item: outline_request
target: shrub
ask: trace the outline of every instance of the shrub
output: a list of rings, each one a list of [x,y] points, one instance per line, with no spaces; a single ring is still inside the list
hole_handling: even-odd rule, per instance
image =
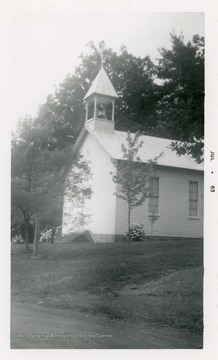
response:
[[[41,232],[40,240],[38,241],[43,242],[50,242],[52,241],[52,229],[50,229],[42,233]],[[56,240],[61,237],[61,226],[60,226],[56,228],[54,234],[54,238],[53,240]]]
[[[11,234],[12,242],[17,243],[24,243],[24,241],[26,238],[26,226],[24,222],[16,222],[11,225]],[[34,237],[34,228],[33,224],[30,223],[29,226],[29,243],[33,243]]]
[[[143,224],[135,223],[133,223],[130,228],[130,232],[127,232],[126,237],[131,239],[131,241],[142,241],[144,237],[145,234],[143,228]]]

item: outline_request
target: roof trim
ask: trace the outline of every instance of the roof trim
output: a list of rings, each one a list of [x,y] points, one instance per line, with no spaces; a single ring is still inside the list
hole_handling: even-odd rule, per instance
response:
[[[95,131],[88,125],[90,124],[85,124],[79,136],[78,137],[76,142],[74,146],[76,152],[80,150],[79,149],[88,133],[89,134],[97,141],[97,142],[102,149],[113,159],[118,160],[122,160],[118,154],[118,158],[112,151],[112,153],[110,147],[104,145],[106,145],[102,140],[101,142],[100,136],[101,132]],[[191,164],[185,165],[186,164],[181,164],[181,166],[176,165],[175,161],[174,160],[174,165],[170,165],[170,163],[163,164],[157,163],[155,166],[162,168],[177,169],[177,170],[192,171],[196,172],[204,173],[204,168],[193,168],[192,169]],[[120,131],[114,131],[113,135],[111,134],[113,136],[120,139],[121,143],[123,139],[119,136]],[[155,137],[151,137],[147,135],[145,136],[151,139],[154,138],[155,140]],[[204,164],[198,164],[196,163],[197,166],[201,166]],[[167,140],[168,139],[156,138],[157,139]],[[142,162],[147,163],[146,159]],[[112,138],[111,141],[113,141]]]
[[[180,167],[173,166],[160,164],[157,164],[153,166],[158,167],[159,167],[167,169],[170,168],[168,169],[172,169],[184,171],[196,171],[204,173],[204,169],[195,169]]]
[[[88,132],[86,128],[85,127],[84,125],[73,147],[76,153],[77,151],[78,153],[80,146],[81,148],[81,145]]]

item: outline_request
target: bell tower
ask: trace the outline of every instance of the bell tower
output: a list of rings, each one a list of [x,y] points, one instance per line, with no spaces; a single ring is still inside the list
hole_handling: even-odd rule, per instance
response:
[[[103,66],[103,52],[102,50],[101,59],[101,68],[98,74],[94,80],[90,88],[84,98],[85,105],[86,109],[86,117],[85,124],[90,123],[94,130],[99,129],[103,129],[109,131],[114,131],[114,120],[115,104],[115,100],[118,96],[105,70]]]

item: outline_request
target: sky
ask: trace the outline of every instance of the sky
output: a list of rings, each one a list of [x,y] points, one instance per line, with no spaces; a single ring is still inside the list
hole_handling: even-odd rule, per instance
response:
[[[136,8],[132,11],[122,11],[112,8],[105,10],[97,6],[90,8],[72,8],[72,3],[64,1],[60,7],[60,2],[47,0],[41,1],[27,1],[21,0],[14,3],[18,4],[9,10],[9,35],[7,39],[7,44],[10,56],[9,88],[8,107],[12,129],[16,127],[18,119],[27,115],[35,116],[40,104],[44,103],[48,95],[54,92],[56,88],[65,78],[68,73],[73,73],[80,61],[79,54],[88,52],[87,43],[92,40],[97,45],[102,39],[107,46],[118,52],[122,45],[126,45],[129,52],[134,55],[143,57],[149,55],[154,62],[158,55],[158,47],[170,48],[170,33],[174,31],[178,36],[182,31],[185,42],[190,41],[195,33],[204,36],[204,12],[152,12],[140,11]]]

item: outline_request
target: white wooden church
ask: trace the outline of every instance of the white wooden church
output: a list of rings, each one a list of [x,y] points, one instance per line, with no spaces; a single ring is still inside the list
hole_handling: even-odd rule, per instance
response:
[[[88,198],[81,204],[81,208],[70,203],[70,199],[66,196],[64,200],[62,234],[64,238],[69,238],[75,234],[82,232],[87,232],[94,242],[113,242],[119,240],[127,230],[128,214],[127,203],[115,196],[116,186],[112,180],[110,172],[114,170],[111,159],[122,159],[121,144],[126,142],[127,133],[115,130],[116,121],[115,112],[115,101],[118,96],[103,66],[102,65],[98,74],[84,98],[86,109],[86,117],[84,126],[77,140],[75,147],[90,163],[92,177],[87,188],[92,192],[92,196]],[[148,136],[142,136],[143,145],[139,152],[139,156],[145,163],[154,158],[163,152],[163,156],[159,158],[150,180],[153,196],[146,199],[143,205],[133,210],[131,217],[132,221],[142,223],[144,227],[145,235],[176,237],[192,237],[199,238],[203,237],[203,164],[198,164],[188,155],[177,156],[169,147],[172,140]],[[89,221],[85,224],[79,226],[73,222],[73,214],[78,211],[83,211],[88,217]],[[151,218],[155,212],[156,220],[152,227]],[[69,208],[72,216],[69,216]]]

